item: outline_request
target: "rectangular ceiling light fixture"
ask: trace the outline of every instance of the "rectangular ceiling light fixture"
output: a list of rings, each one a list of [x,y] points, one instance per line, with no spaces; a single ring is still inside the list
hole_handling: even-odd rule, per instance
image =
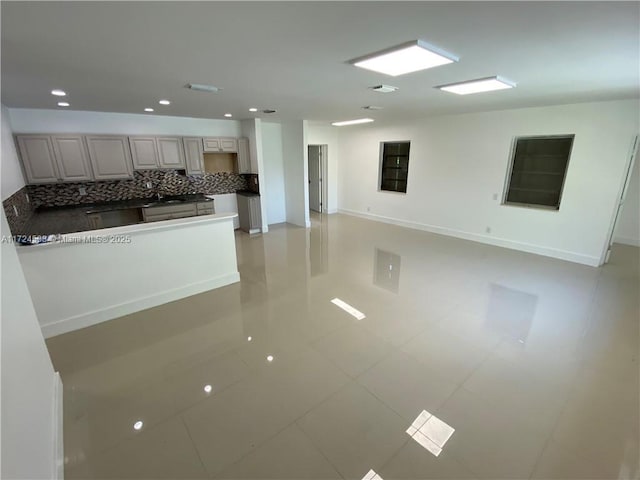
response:
[[[363,118],[359,119],[344,121],[334,122],[330,125],[337,126],[344,126],[360,124],[369,123],[374,121],[373,119],[369,118]]]
[[[429,44],[420,40],[415,40],[368,55],[353,60],[349,62],[358,67],[374,71],[392,76],[397,76],[446,64],[456,62],[460,59],[453,55]]]
[[[188,88],[192,90],[207,92],[212,93],[218,92],[221,89],[212,85],[201,84],[197,84],[191,83],[192,84],[188,84]]]
[[[464,95],[499,90],[514,88],[516,84],[498,76],[492,76],[494,77],[489,77],[462,82],[443,85],[435,87],[441,90],[453,93],[460,95]]]

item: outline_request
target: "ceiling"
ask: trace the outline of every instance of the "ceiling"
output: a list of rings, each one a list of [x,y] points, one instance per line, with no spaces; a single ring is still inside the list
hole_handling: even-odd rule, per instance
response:
[[[336,121],[368,116],[380,120],[410,119],[432,115],[636,97],[640,87],[640,3],[627,2],[225,2],[1,2],[2,102],[9,107],[54,108],[60,99],[49,94],[55,87],[66,91],[73,110],[143,113],[145,107],[154,107],[157,114],[221,119],[227,111],[235,118],[307,119],[314,121]],[[414,39],[422,39],[460,57],[460,62],[393,78],[349,65],[348,60]],[[518,83],[515,89],[465,96],[438,91],[433,86],[498,74]],[[191,91],[183,87],[189,82],[211,84],[223,89],[215,94]],[[383,83],[400,87],[394,94],[379,94],[367,88]],[[249,107],[278,109],[276,115],[249,114]],[[360,108],[365,105],[383,106],[382,111],[366,112]],[[161,97],[172,101],[170,106],[157,105]]]

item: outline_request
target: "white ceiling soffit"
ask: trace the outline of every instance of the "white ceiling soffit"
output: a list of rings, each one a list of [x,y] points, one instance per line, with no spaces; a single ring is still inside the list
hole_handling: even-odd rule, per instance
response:
[[[357,118],[362,105],[376,104],[384,109],[374,114],[377,121],[417,118],[430,115],[636,97],[639,89],[639,7],[633,2],[193,2],[1,2],[2,102],[10,107],[57,108],[51,89],[64,89],[72,109],[82,110],[142,113],[145,107],[154,106],[157,114],[221,119],[227,111],[238,119],[264,115],[247,111],[249,107],[278,109],[269,119],[304,119],[327,122],[345,118]],[[368,87],[389,82],[388,76],[352,66],[349,60],[418,38],[460,56],[459,62],[392,78],[397,93],[381,96]],[[432,87],[499,74],[516,82],[518,88],[465,96],[451,95]],[[212,84],[222,90],[211,96],[184,88],[189,83]],[[166,108],[156,104],[162,97],[172,101]]]

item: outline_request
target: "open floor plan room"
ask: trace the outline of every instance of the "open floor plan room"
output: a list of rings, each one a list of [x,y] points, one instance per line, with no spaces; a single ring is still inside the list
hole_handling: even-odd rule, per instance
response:
[[[640,3],[619,1],[567,2],[366,1],[36,2],[1,1],[1,90],[0,184],[1,208],[0,478],[9,480],[60,479],[575,480],[640,480],[640,74]]]

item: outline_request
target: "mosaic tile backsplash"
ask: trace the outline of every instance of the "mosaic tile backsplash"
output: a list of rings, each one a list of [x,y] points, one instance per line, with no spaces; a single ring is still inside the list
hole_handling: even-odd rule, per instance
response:
[[[17,232],[22,231],[23,227],[27,224],[33,214],[34,207],[29,198],[27,192],[27,187],[23,187],[4,201],[3,204],[8,223],[12,232]]]
[[[68,206],[80,204],[147,198],[158,193],[165,195],[176,195],[193,193],[212,194],[221,194],[234,193],[238,190],[243,190],[248,188],[246,180],[241,175],[233,173],[217,173],[198,176],[190,176],[182,174],[176,170],[135,170],[133,179],[109,181],[30,185],[26,187],[33,208],[59,206]],[[87,195],[80,195],[80,187],[85,189]],[[146,185],[149,181],[153,185],[150,190]]]

